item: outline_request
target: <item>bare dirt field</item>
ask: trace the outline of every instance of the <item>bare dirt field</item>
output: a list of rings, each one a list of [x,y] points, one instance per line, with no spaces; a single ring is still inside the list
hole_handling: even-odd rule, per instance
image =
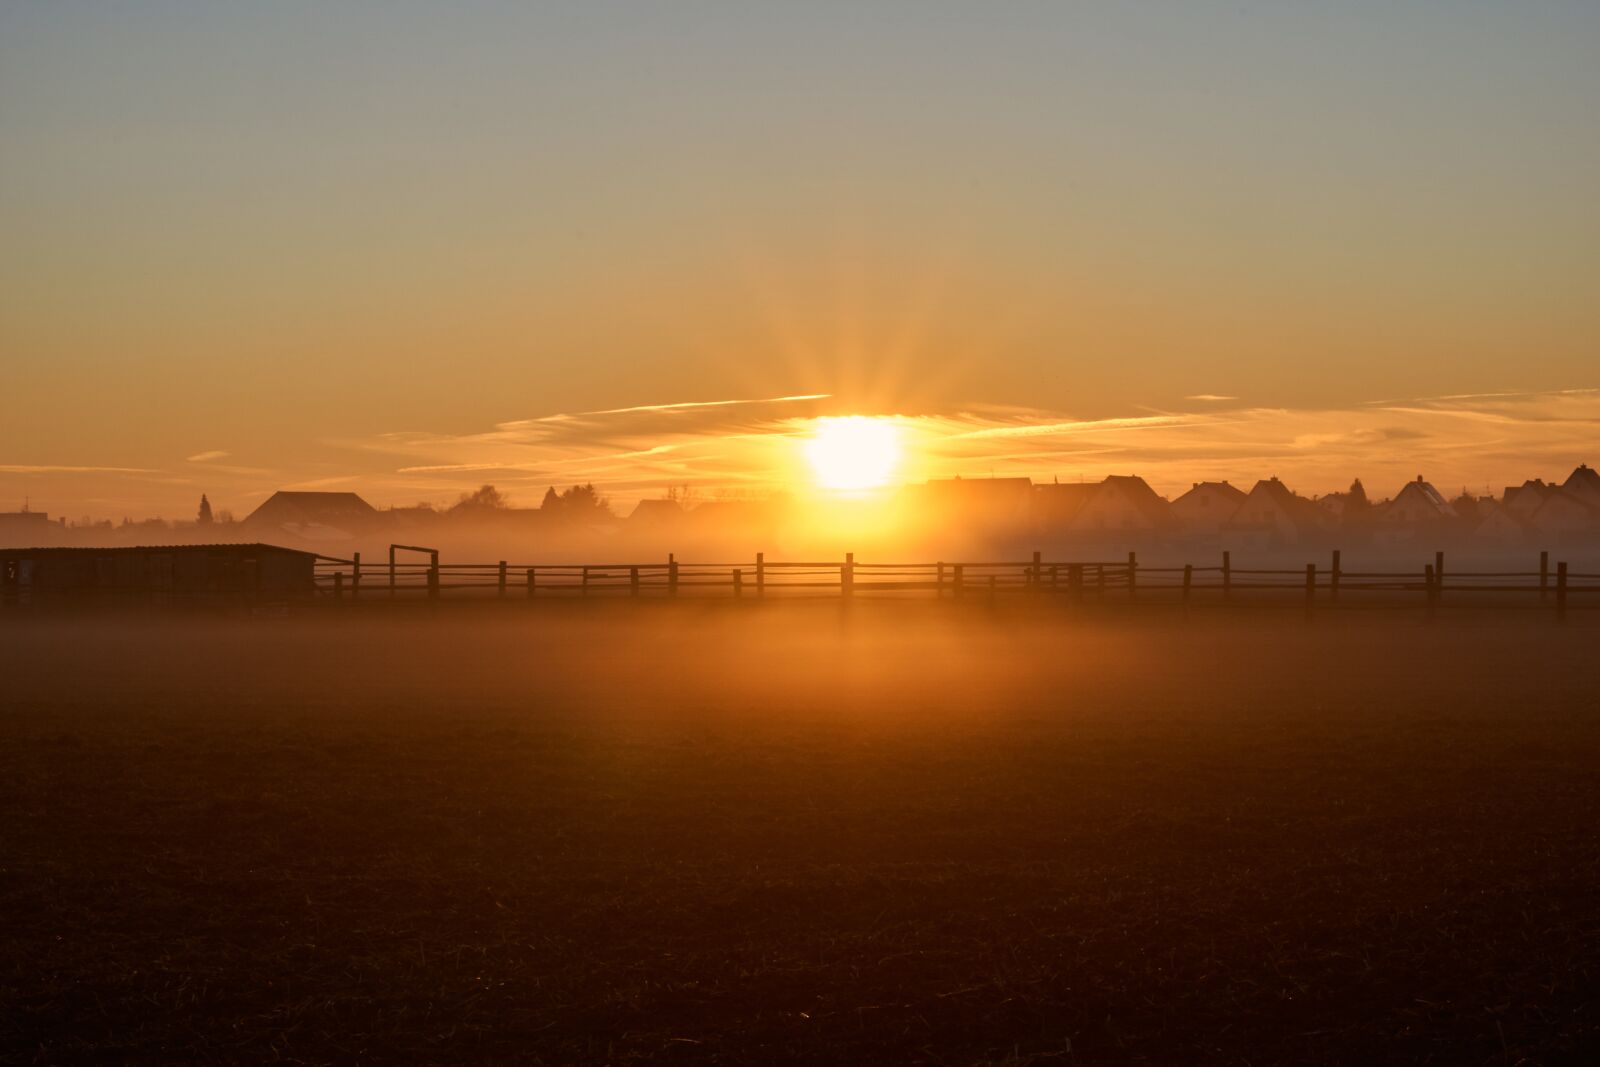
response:
[[[948,610],[938,605],[658,605],[390,618],[9,623],[0,629],[0,1053],[6,1062],[537,1062],[1596,1063],[1600,1039],[1600,627],[1524,619],[1421,621],[1387,614],[1303,623],[1293,614],[1193,621]]]

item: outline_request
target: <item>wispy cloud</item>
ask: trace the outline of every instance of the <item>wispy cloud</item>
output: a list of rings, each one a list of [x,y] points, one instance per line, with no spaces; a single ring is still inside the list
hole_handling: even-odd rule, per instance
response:
[[[1186,400],[1204,402],[1219,402],[1234,401],[1240,399],[1236,396],[1204,393],[1192,395],[1185,397]]]
[[[1201,477],[1241,481],[1277,475],[1309,494],[1343,487],[1358,476],[1378,492],[1388,492],[1422,472],[1441,486],[1497,487],[1532,475],[1557,476],[1579,460],[1595,458],[1600,390],[1580,390],[1422,397],[1335,408],[1227,407],[1085,419],[1045,410],[983,406],[940,412],[883,414],[897,422],[907,443],[905,478],[986,474],[1095,479],[1106,474],[1140,473],[1164,492],[1179,491]],[[457,435],[405,431],[348,443],[370,455],[402,460],[369,478],[375,492],[407,498],[446,487],[453,492],[475,481],[491,481],[518,496],[575,480],[600,482],[617,495],[653,495],[669,484],[784,488],[807,476],[794,439],[810,433],[824,395],[755,400],[646,405],[507,421],[484,431]]]
[[[828,399],[832,394],[806,394],[753,400],[728,400],[672,403],[656,405],[644,405],[596,411],[581,414],[594,415],[612,415],[651,412],[675,411],[699,408],[708,408],[763,404],[779,404]],[[574,418],[582,416],[565,415],[552,418]]]
[[[1132,411],[1088,419],[1064,411],[989,404],[906,411],[860,411],[895,420],[905,441],[904,481],[950,476],[1023,475],[1042,480],[1095,480],[1108,474],[1140,474],[1162,493],[1176,494],[1198,479],[1226,478],[1240,484],[1275,474],[1308,495],[1345,487],[1357,476],[1376,494],[1389,494],[1420,473],[1444,489],[1498,490],[1529,477],[1561,478],[1579,461],[1600,461],[1600,388],[1434,395],[1313,408],[1250,406],[1209,394],[1169,411]],[[798,440],[811,434],[818,416],[847,413],[832,396],[811,394],[750,399],[666,402],[591,411],[538,413],[464,433],[409,430],[324,442],[326,453],[277,469],[237,466],[223,448],[198,451],[175,469],[92,464],[10,463],[0,467],[53,509],[72,512],[90,501],[117,501],[118,513],[187,512],[201,491],[236,508],[278,489],[353,489],[377,504],[447,501],[478,484],[492,482],[521,504],[535,504],[546,486],[592,481],[621,502],[660,494],[668,485],[775,491],[806,483],[810,477]]]
[[[30,474],[119,474],[142,475],[163,473],[156,469],[112,466],[35,464],[0,464],[0,472]]]

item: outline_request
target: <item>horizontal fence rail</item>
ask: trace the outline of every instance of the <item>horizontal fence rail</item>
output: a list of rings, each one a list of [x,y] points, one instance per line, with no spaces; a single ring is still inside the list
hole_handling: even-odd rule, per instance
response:
[[[363,565],[361,559],[318,558],[314,588],[319,598],[365,602],[527,600],[599,598],[796,598],[915,597],[958,600],[1036,597],[1071,603],[1168,604],[1185,608],[1212,605],[1247,607],[1301,606],[1307,614],[1328,609],[1399,607],[1421,608],[1431,617],[1444,607],[1542,607],[1565,619],[1567,612],[1600,608],[1600,573],[1578,573],[1542,554],[1536,570],[1467,572],[1446,568],[1443,552],[1417,571],[1344,571],[1338,551],[1327,561],[1296,568],[1235,567],[1228,552],[1219,563],[1144,566],[1133,552],[1119,560],[1051,560],[1038,553],[1019,561],[867,562],[848,554],[842,560],[776,561],[759,554],[747,561],[715,562],[660,561],[601,563],[441,562],[435,549],[395,546],[415,554],[402,560],[392,551],[386,563]]]

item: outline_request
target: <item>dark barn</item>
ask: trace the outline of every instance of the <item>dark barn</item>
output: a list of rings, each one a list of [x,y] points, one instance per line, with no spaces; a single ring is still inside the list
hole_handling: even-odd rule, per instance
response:
[[[0,604],[7,606],[150,606],[284,604],[313,597],[315,554],[261,543],[97,548],[46,548],[0,549]]]

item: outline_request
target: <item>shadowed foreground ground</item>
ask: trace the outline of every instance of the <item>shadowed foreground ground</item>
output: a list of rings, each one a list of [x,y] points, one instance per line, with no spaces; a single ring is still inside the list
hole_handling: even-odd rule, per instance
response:
[[[292,620],[149,626],[7,626],[0,635],[0,1056],[15,1062],[216,1061],[846,1061],[1591,1063],[1600,1047],[1600,706],[1594,626],[1400,619],[1068,622],[1018,613],[999,618],[900,605],[856,612],[791,605],[764,611],[667,606],[412,622]]]

